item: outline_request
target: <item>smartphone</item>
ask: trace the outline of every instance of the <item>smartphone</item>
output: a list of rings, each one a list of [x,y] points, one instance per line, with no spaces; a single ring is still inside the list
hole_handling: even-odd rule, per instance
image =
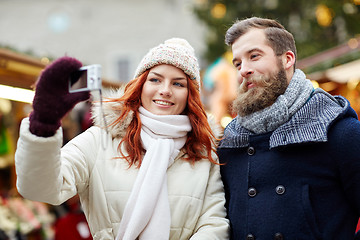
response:
[[[75,72],[71,74],[69,81],[69,92],[72,93],[77,92],[88,91],[101,90],[102,85],[101,76],[101,65],[97,64],[92,64],[94,65],[90,65],[82,67]]]

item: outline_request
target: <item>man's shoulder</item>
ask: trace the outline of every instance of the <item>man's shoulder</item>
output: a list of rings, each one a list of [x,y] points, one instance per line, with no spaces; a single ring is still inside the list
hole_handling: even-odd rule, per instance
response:
[[[357,115],[353,108],[350,106],[350,102],[344,97],[340,95],[332,95],[322,89],[318,88],[314,92],[309,100],[294,116],[294,118],[299,118],[304,116],[304,115],[313,121],[320,121],[326,123],[331,123],[339,119],[346,118],[353,118],[357,119]]]
[[[349,102],[343,96],[333,96],[321,89],[316,89],[305,105],[296,112],[289,121],[285,123],[277,129],[274,132],[271,137],[270,144],[271,148],[281,146],[292,144],[312,142],[328,142],[328,132],[331,126],[335,126],[337,121],[341,119],[356,117],[356,114],[350,106]]]

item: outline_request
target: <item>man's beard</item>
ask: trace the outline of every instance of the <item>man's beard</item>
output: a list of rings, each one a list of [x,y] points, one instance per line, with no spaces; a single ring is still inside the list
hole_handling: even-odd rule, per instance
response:
[[[280,70],[276,74],[272,74],[268,77],[263,75],[259,76],[253,76],[248,79],[244,79],[242,83],[239,87],[237,91],[237,98],[233,102],[232,108],[234,112],[238,114],[242,117],[246,116],[270,106],[275,102],[278,97],[284,93],[288,85],[286,75],[284,68],[280,65]],[[249,81],[255,84],[255,87],[248,89],[247,82]]]

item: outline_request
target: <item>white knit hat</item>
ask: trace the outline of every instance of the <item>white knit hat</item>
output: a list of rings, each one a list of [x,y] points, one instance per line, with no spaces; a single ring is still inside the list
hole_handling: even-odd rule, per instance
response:
[[[156,47],[152,48],[144,57],[141,61],[136,70],[134,78],[139,77],[142,73],[151,68],[157,65],[163,64],[167,64],[172,65],[178,68],[183,70],[190,78],[197,81],[200,87],[200,76],[199,65],[193,48],[185,39],[177,38],[172,38],[165,41],[164,44],[161,44]]]

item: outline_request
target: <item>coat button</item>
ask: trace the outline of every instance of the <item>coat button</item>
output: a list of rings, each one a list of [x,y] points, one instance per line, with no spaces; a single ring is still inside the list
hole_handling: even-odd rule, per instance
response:
[[[249,234],[246,236],[246,240],[255,240],[255,236],[253,234]]]
[[[276,188],[276,193],[280,195],[284,194],[285,192],[285,187],[282,185],[278,185]]]
[[[283,240],[284,238],[282,234],[280,233],[276,233],[274,236],[274,240]]]
[[[247,151],[248,155],[250,155],[251,156],[255,154],[255,148],[253,147],[248,147]]]
[[[251,197],[255,197],[257,193],[256,189],[252,187],[248,189],[248,195]]]

